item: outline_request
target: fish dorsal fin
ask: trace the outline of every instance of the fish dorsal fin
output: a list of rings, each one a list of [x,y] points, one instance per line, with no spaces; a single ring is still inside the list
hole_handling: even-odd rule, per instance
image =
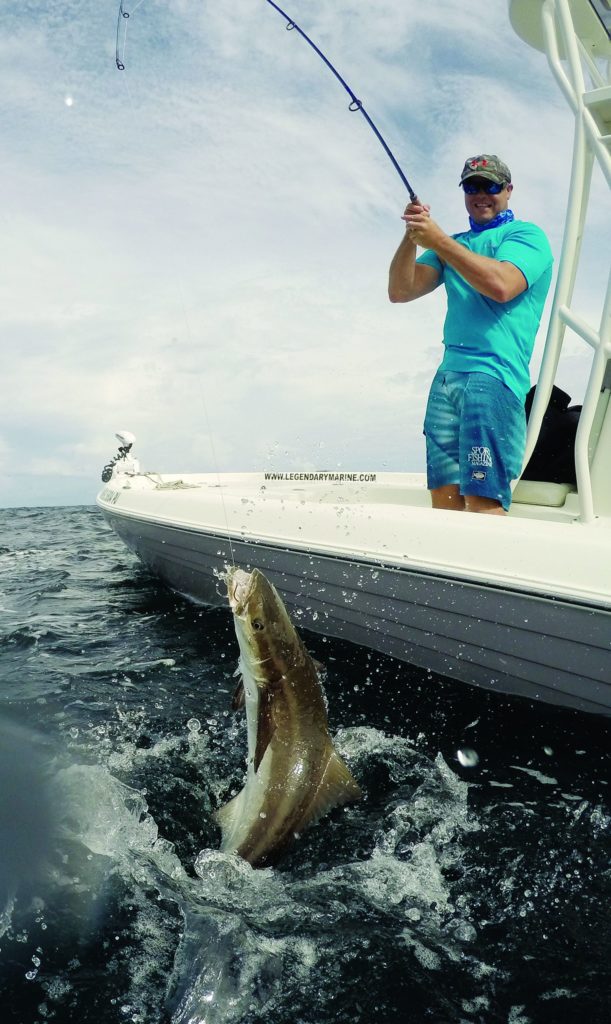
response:
[[[308,808],[304,825],[315,822],[334,807],[361,799],[362,792],[347,766],[337,752],[331,748],[329,759],[321,777],[319,785]]]
[[[253,767],[255,772],[257,772],[275,732],[275,723],[273,718],[271,694],[264,691],[259,694],[258,712],[257,735]]]

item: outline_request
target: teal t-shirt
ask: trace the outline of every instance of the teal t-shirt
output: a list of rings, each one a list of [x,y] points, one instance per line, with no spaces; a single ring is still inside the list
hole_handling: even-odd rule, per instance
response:
[[[498,227],[476,232],[471,230],[451,236],[459,243],[475,253],[513,264],[523,273],[528,285],[526,290],[509,302],[501,303],[481,295],[451,266],[443,263],[432,250],[426,250],[416,261],[436,267],[447,292],[447,309],[443,339],[446,351],[441,366],[448,371],[487,373],[501,380],[523,401],[530,387],[529,364],[546,297],[551,282],[553,257],[547,237],[539,227],[529,222],[514,220]]]

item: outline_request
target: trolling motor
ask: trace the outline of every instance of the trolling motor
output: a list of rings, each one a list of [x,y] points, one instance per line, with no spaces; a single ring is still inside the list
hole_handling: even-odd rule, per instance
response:
[[[116,472],[132,474],[136,474],[140,472],[140,468],[139,461],[129,454],[130,451],[136,439],[134,435],[128,431],[121,431],[114,434],[120,443],[118,452],[111,461],[104,466],[101,477],[103,483],[108,483]]]

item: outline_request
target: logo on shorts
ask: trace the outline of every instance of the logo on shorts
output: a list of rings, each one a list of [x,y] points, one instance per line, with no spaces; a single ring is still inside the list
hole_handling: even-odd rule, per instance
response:
[[[489,448],[484,446],[473,446],[468,456],[468,461],[471,465],[492,467],[493,463],[491,453]]]
[[[473,470],[471,479],[479,482],[483,482],[486,478],[486,472],[481,470]]]

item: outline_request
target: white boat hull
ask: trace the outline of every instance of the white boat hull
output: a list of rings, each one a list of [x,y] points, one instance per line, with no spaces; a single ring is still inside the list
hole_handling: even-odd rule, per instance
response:
[[[575,523],[569,493],[558,507],[515,503],[509,518],[432,511],[422,479],[409,474],[380,474],[374,482],[266,481],[262,474],[169,477],[117,475],[98,496],[98,504],[109,524],[149,570],[175,590],[192,599],[214,605],[226,602],[215,574],[231,561],[247,569],[260,568],[279,589],[300,626],[349,640],[463,682],[587,712],[611,715],[611,531],[609,522]]]

